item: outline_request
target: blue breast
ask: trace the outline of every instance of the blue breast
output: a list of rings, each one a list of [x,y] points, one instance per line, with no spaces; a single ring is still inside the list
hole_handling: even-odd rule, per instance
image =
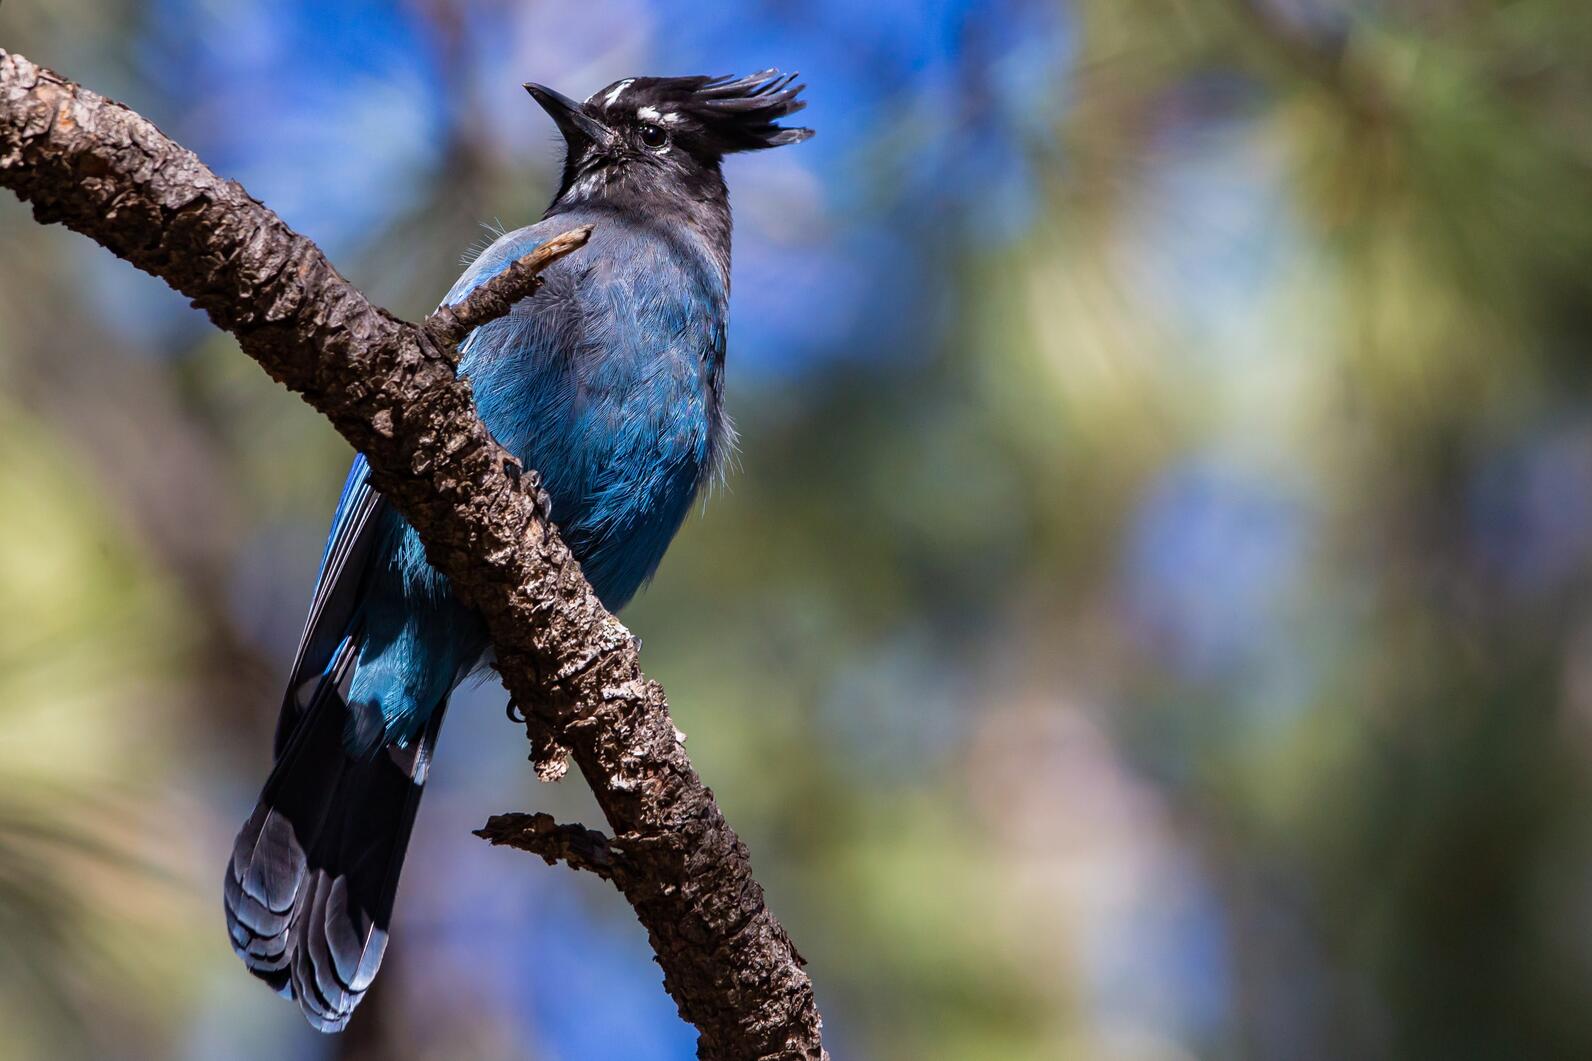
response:
[[[589,221],[597,226],[587,247],[549,269],[543,291],[472,335],[462,352],[461,371],[472,379],[481,416],[496,438],[528,467],[538,469],[552,502],[553,517],[605,606],[617,611],[653,573],[701,487],[711,475],[728,430],[720,409],[726,299],[723,277],[702,252],[612,211],[590,209],[566,213],[502,237],[488,249],[448,295],[452,301],[558,232]]]

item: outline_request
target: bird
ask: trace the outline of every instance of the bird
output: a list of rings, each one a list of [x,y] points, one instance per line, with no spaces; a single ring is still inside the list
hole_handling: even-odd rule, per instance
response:
[[[602,604],[617,613],[652,576],[691,507],[718,472],[736,437],[723,405],[732,224],[721,162],[726,155],[803,142],[813,131],[778,123],[805,106],[797,76],[770,69],[746,76],[628,77],[578,102],[538,83],[524,86],[562,134],[564,159],[557,192],[539,222],[502,235],[475,258],[442,301],[451,306],[554,235],[581,225],[594,226],[586,248],[549,266],[541,290],[472,332],[459,344],[459,372],[471,380],[480,416],[496,439],[526,467],[538,470],[556,524]],[[223,880],[230,944],[252,974],[297,1003],[308,1023],[322,1032],[341,1031],[375,978],[386,948],[400,870],[450,695],[461,682],[491,664],[485,623],[429,564],[417,533],[371,484],[365,458],[356,454],[334,513],[276,728],[271,772],[236,839]]]

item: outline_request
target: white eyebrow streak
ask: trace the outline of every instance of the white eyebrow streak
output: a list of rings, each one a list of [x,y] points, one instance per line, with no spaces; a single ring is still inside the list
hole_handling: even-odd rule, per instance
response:
[[[681,116],[675,112],[669,112],[661,115],[661,121],[667,124],[677,124],[682,120]]]
[[[634,79],[625,79],[616,85],[605,98],[604,103],[605,107],[612,107],[616,102],[622,93],[633,83]]]
[[[637,109],[637,117],[645,121],[660,121],[662,117],[656,108],[649,106],[643,106]]]

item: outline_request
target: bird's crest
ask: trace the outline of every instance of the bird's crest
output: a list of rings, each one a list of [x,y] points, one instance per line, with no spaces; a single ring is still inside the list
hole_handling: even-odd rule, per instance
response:
[[[584,108],[604,119],[653,121],[677,131],[690,131],[708,140],[722,153],[769,148],[803,141],[814,135],[810,128],[779,126],[778,120],[802,110],[806,104],[798,96],[806,86],[795,83],[798,73],[782,74],[776,69],[769,69],[744,77],[723,76],[653,77],[624,78],[595,93],[585,101]]]

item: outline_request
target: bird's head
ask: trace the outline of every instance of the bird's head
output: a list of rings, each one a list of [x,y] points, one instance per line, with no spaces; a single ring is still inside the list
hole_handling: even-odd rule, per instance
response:
[[[720,162],[727,153],[772,148],[812,137],[811,129],[780,126],[777,121],[802,109],[806,103],[796,98],[805,86],[793,83],[797,75],[770,69],[745,77],[638,77],[619,80],[579,103],[543,85],[528,83],[524,87],[549,114],[567,142],[567,155],[557,201],[570,203],[649,191],[697,197],[721,187]]]

